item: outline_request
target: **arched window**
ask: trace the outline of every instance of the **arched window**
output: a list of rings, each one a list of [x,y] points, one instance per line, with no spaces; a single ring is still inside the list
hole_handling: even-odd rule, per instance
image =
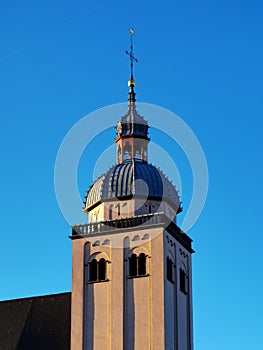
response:
[[[142,253],[138,256],[138,258],[136,254],[132,254],[129,259],[129,276],[132,277],[145,276],[147,275],[146,266],[146,255],[143,253]]]
[[[174,283],[173,274],[173,267],[172,258],[171,260],[168,256],[166,259],[167,275],[167,280],[173,283]]]
[[[146,275],[146,257],[144,253],[141,253],[138,258],[138,274],[139,276]]]
[[[187,279],[188,279],[185,271],[181,268],[180,269],[180,289],[183,293],[187,294],[188,290],[188,288]]]
[[[119,217],[120,215],[120,203],[118,203],[115,208],[117,209],[117,213]]]
[[[135,153],[135,159],[141,159],[141,156],[139,151],[137,150]]]
[[[97,260],[95,259],[93,259],[90,264],[90,268],[89,279],[91,281],[97,281]]]
[[[125,151],[124,153],[123,160],[125,161],[130,160],[130,156],[128,151]]]
[[[105,259],[103,258],[102,258],[98,261],[95,259],[92,260],[89,264],[89,282],[107,281],[106,274],[107,271],[106,266],[107,268],[106,263],[107,263]]]
[[[136,254],[132,254],[129,260],[129,275],[132,277],[137,276],[137,258]]]
[[[104,258],[101,258],[98,263],[98,279],[99,281],[103,281],[106,280],[106,262]]]

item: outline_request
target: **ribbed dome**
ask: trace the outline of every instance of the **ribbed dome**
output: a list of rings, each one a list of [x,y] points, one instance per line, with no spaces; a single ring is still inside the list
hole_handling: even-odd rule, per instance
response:
[[[147,196],[150,199],[162,200],[162,198],[168,201],[180,211],[180,202],[178,194],[174,186],[165,176],[161,171],[152,165],[147,163],[134,160],[134,161],[127,162],[115,165],[112,167],[104,174],[97,179],[90,188],[87,194],[86,201],[86,208],[91,207],[98,202],[108,200],[125,199],[135,197],[143,197]]]

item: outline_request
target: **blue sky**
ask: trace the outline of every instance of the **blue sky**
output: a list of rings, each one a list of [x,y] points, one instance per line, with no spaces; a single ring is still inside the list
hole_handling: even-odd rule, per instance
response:
[[[68,130],[85,115],[104,106],[127,101],[128,60],[124,52],[129,46],[129,25],[135,28],[135,53],[139,60],[135,67],[136,89],[138,101],[156,104],[175,112],[190,126],[201,143],[208,162],[210,181],[208,197],[203,213],[189,234],[194,240],[193,274],[195,350],[244,349],[263,348],[262,332],[263,290],[261,248],[263,244],[261,219],[262,215],[262,104],[263,58],[262,40],[263,28],[262,14],[263,4],[259,1],[143,1],[124,2],[119,0],[94,2],[52,1],[38,2],[26,0],[22,2],[1,2],[0,9],[1,54],[0,58],[1,164],[0,184],[1,190],[1,209],[0,300],[67,291],[71,289],[71,243],[69,239],[70,229],[57,204],[54,188],[54,165],[59,147]],[[151,139],[160,144],[174,157],[184,182],[183,205],[188,208],[192,182],[187,163],[182,155],[171,142],[152,130]],[[87,149],[81,160],[78,175],[79,188],[83,198],[92,180],[92,170],[98,157]],[[114,128],[100,139],[94,140],[93,147],[109,147],[114,137]],[[112,125],[121,117],[116,115]]]

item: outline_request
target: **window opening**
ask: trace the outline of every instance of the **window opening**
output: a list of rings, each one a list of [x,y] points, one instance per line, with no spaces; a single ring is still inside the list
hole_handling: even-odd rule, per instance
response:
[[[130,160],[129,152],[127,151],[124,152],[124,158],[123,156],[124,161]]]
[[[144,275],[146,275],[146,257],[144,253],[141,253],[138,258],[138,274],[139,276]]]
[[[132,277],[137,276],[137,258],[136,254],[132,254],[129,260],[129,275]]]
[[[129,275],[130,277],[145,276],[147,275],[146,270],[146,255],[143,253],[141,253],[137,258],[137,255],[133,253],[129,259]]]
[[[120,215],[120,204],[117,204],[116,207],[117,209],[117,213],[119,217]]]
[[[110,205],[109,210],[109,220],[112,220],[112,215],[113,205]]]
[[[173,283],[174,283],[173,276],[173,265],[172,261],[168,256],[166,259],[167,265],[166,263],[167,267],[167,280]]]
[[[96,281],[97,279],[97,263],[96,259],[93,259],[90,264],[90,281]]]
[[[98,267],[98,280],[102,281],[105,280],[106,280],[106,262],[104,258],[102,258],[99,260]]]
[[[105,281],[107,280],[106,275],[106,260],[103,258],[102,258],[98,261],[95,259],[92,260],[89,264],[89,281],[92,282]]]
[[[180,289],[183,293],[187,294],[187,277],[185,272],[181,267],[180,270]]]
[[[137,150],[135,153],[135,158],[137,159],[141,159],[140,152]]]

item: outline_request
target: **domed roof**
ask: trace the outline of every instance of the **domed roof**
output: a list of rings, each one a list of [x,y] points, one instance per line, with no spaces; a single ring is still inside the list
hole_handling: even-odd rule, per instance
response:
[[[87,193],[86,200],[86,209],[93,207],[96,203],[111,200],[131,199],[133,197],[140,198],[140,197],[159,200],[163,199],[169,202],[174,207],[178,208],[178,211],[181,211],[179,196],[174,186],[161,171],[154,166],[148,163],[134,160],[114,165],[104,174],[97,179],[91,186]]]
[[[117,133],[117,137],[122,137],[132,135],[135,137],[142,137],[148,140],[149,140],[148,135],[148,131],[149,127],[147,122],[137,111],[134,102],[130,102],[128,107],[128,111],[126,113],[117,124],[116,129]]]

